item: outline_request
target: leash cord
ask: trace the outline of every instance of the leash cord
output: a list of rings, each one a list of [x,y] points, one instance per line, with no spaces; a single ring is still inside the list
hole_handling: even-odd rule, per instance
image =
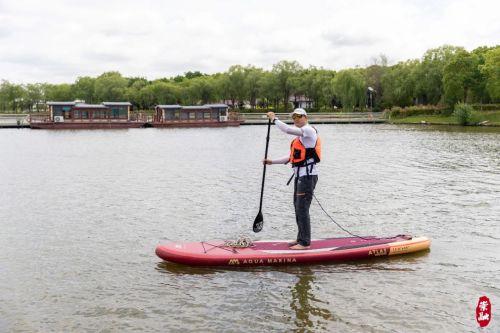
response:
[[[253,242],[251,238],[249,236],[245,235],[240,235],[238,239],[233,241],[234,240],[227,240],[225,241],[223,246],[235,248],[245,248],[253,246]]]
[[[341,229],[352,236],[365,240],[370,240],[374,238],[366,238],[352,233],[348,230],[343,227],[332,218],[325,210],[322,206],[321,204],[314,194],[313,192],[313,197],[314,197],[319,206],[326,215]]]

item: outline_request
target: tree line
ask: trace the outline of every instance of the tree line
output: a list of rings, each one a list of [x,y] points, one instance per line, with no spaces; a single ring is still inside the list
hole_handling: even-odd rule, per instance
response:
[[[487,104],[500,102],[500,46],[488,47],[479,47],[469,52],[462,47],[444,45],[427,51],[420,59],[408,60],[389,66],[386,57],[382,55],[365,68],[353,68],[336,71],[312,66],[305,68],[296,61],[281,61],[273,65],[270,71],[253,66],[233,65],[225,72],[209,75],[195,71],[172,77],[152,80],[142,77],[124,77],[118,72],[106,72],[97,77],[79,76],[74,83],[52,84],[48,83],[16,84],[2,79],[0,86],[0,112],[12,111],[16,112],[42,110],[46,101],[64,101],[83,100],[89,104],[105,101],[130,101],[136,109],[147,110],[159,104],[170,104],[193,105],[226,101],[239,108],[287,110],[291,107],[290,99],[296,96],[303,96],[314,103],[313,111],[327,111],[337,108],[349,110],[371,107],[376,111],[395,106],[404,107],[415,105],[445,105],[452,106],[459,102]]]

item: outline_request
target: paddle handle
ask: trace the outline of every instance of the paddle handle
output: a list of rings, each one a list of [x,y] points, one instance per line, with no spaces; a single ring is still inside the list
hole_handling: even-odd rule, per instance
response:
[[[261,194],[260,199],[259,212],[261,212],[262,208],[263,199],[264,187],[265,182],[266,168],[267,164],[265,163],[264,162],[263,171],[262,181],[261,188]],[[270,133],[271,121],[269,118],[267,130],[266,143],[264,160],[266,160],[268,155],[268,150],[270,137]]]

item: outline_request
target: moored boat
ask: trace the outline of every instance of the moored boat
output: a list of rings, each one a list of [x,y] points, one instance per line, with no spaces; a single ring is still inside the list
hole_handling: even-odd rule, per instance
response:
[[[206,104],[201,106],[162,105],[157,105],[155,108],[155,112],[152,123],[148,123],[148,126],[155,127],[215,127],[238,126],[241,124],[237,113],[228,111],[229,107],[225,104]]]
[[[48,110],[48,115],[41,116],[35,115],[31,115],[29,121],[31,129],[92,129],[133,128],[144,127],[147,120],[143,115],[132,115],[132,104],[128,102],[104,102],[100,104],[87,104],[83,102],[74,101],[76,102],[47,102]]]

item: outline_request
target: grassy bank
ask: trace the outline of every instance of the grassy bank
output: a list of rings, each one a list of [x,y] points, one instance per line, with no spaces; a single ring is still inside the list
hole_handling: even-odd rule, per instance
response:
[[[442,125],[459,125],[458,119],[452,115],[447,116],[445,115],[417,115],[405,117],[389,119],[389,122],[395,124],[419,124],[424,123]],[[470,125],[476,125],[481,124],[489,126],[500,126],[500,109],[495,111],[474,111],[471,116]]]

